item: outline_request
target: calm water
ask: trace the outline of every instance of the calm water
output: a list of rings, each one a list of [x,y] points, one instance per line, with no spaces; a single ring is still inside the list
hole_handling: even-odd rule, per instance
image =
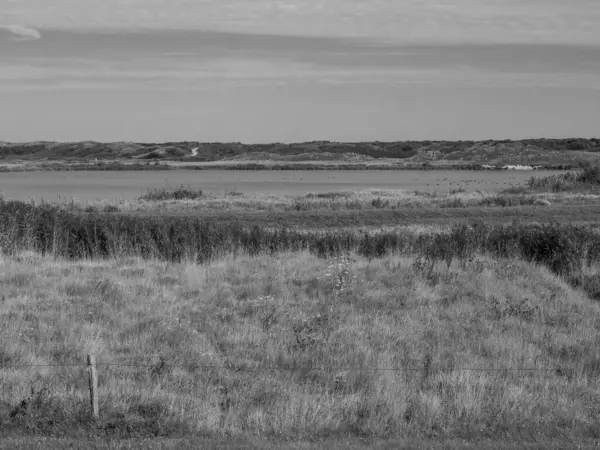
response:
[[[84,171],[80,172],[44,172],[0,173],[0,190],[6,198],[25,200],[30,199],[54,201],[60,198],[72,197],[83,200],[100,199],[133,199],[139,197],[146,189],[167,186],[188,185],[209,192],[219,192],[240,191],[248,195],[256,193],[289,194],[304,194],[312,192],[326,192],[347,190],[384,189],[398,189],[447,192],[460,186],[469,191],[481,190],[490,192],[499,191],[512,185],[524,184],[531,176],[546,176],[558,172],[498,171],[341,171],[239,171],[209,170],[200,171],[179,170],[169,171],[125,172],[121,171],[109,172]]]

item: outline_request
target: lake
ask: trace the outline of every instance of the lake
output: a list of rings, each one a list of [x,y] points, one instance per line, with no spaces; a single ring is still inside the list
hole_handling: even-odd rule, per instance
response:
[[[442,170],[434,171],[402,170],[384,171],[378,170],[342,171],[338,170],[298,171],[282,171],[175,170],[171,171],[131,171],[18,172],[0,173],[0,190],[6,198],[22,200],[31,199],[53,201],[72,197],[81,200],[104,199],[135,199],[148,189],[169,186],[187,185],[208,192],[223,193],[235,190],[245,194],[266,193],[283,195],[294,194],[301,195],[312,192],[377,189],[397,189],[444,192],[461,187],[468,191],[480,190],[494,193],[513,185],[523,185],[532,176],[545,176],[558,173],[547,171],[460,171]]]

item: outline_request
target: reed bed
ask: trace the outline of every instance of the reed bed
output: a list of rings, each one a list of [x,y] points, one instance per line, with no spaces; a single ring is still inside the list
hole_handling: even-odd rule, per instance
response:
[[[588,227],[555,224],[535,225],[513,224],[495,227],[481,222],[454,227],[449,233],[411,233],[407,231],[384,230],[372,232],[359,232],[355,230],[308,231],[254,227],[247,228],[241,223],[222,224],[217,221],[189,216],[152,216],[118,215],[106,213],[73,214],[53,205],[37,205],[16,201],[0,201],[0,250],[10,255],[25,250],[67,259],[102,259],[133,256],[158,259],[172,262],[191,261],[202,263],[215,258],[233,254],[256,255],[307,250],[320,257],[338,256],[350,251],[370,259],[384,257],[391,254],[420,255],[432,262],[443,261],[450,265],[454,259],[466,259],[477,253],[503,258],[519,258],[545,265],[555,273],[570,279],[579,276],[586,267],[600,262],[600,234]]]

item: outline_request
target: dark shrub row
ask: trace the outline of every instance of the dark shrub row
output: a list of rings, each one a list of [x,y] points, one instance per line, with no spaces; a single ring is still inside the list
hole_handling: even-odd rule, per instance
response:
[[[137,163],[127,164],[120,162],[106,162],[103,161],[92,164],[83,163],[79,164],[69,164],[53,163],[40,166],[40,170],[61,171],[159,171],[172,170],[171,166],[167,164],[152,163]]]
[[[403,232],[382,232],[374,234],[363,234],[351,231],[303,232],[284,229],[272,230],[256,227],[248,229],[239,224],[226,224],[187,216],[179,217],[144,217],[102,213],[74,214],[52,205],[37,206],[17,201],[0,201],[0,250],[9,253],[27,249],[70,259],[87,258],[106,258],[135,255],[148,258],[152,257],[175,262],[191,258],[201,263],[218,255],[244,253],[252,255],[285,251],[309,250],[322,257],[338,255],[350,250],[369,258],[382,257],[392,252],[421,255],[433,262],[467,258],[476,253],[481,252],[500,257],[518,257],[545,265],[557,274],[568,277],[579,274],[586,265],[600,262],[600,235],[591,229],[566,225],[533,226],[529,225],[488,226],[482,223],[457,227],[447,234],[414,234]]]
[[[228,170],[247,171],[258,170],[285,171],[290,170],[294,171],[299,170],[315,171],[324,170],[328,171],[335,170],[352,170],[356,171],[361,170],[381,170],[385,171],[396,170],[419,170],[424,171],[447,170],[496,171],[509,170],[502,167],[488,167],[484,165],[471,163],[446,165],[432,164],[427,162],[418,164],[395,165],[387,164],[368,164],[346,163],[337,162],[334,164],[321,164],[297,162],[298,163],[280,163],[276,164],[251,162],[253,163],[240,163],[233,165],[228,164],[218,165],[218,164],[208,167],[193,165],[178,166],[177,169],[194,170]],[[538,170],[569,170],[576,169],[577,165],[556,164],[558,165],[547,165],[537,166]]]
[[[18,167],[12,167],[0,166],[0,172],[18,172],[41,171],[130,171],[165,171],[174,169],[169,164],[155,163],[137,163],[127,164],[120,162],[102,162],[93,163],[58,163],[52,162],[50,163],[38,164],[33,167],[22,166]]]

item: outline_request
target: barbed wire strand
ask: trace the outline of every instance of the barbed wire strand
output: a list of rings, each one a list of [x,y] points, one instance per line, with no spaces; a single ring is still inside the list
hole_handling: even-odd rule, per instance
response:
[[[289,368],[276,367],[272,366],[265,366],[254,368],[244,368],[240,370],[251,372],[275,369],[283,371],[304,370],[361,371],[391,371],[406,372],[415,371],[419,372],[425,369],[422,367],[368,367],[346,366],[332,366],[316,364],[315,365],[299,366],[293,366]],[[574,371],[578,368],[551,367],[547,367],[489,368],[473,367],[451,368],[434,368],[432,367],[427,370],[430,372],[467,372],[471,371],[478,372],[538,372],[561,371]],[[230,369],[233,367],[227,364],[217,365],[196,365],[192,363],[184,364],[174,364],[157,362],[153,364],[125,363],[120,363],[112,362],[106,363],[98,362],[94,365],[105,367],[133,367],[154,368],[158,367],[165,368],[221,369]],[[42,364],[6,364],[0,362],[0,370],[20,368],[48,368],[71,367],[88,367],[86,363]]]

